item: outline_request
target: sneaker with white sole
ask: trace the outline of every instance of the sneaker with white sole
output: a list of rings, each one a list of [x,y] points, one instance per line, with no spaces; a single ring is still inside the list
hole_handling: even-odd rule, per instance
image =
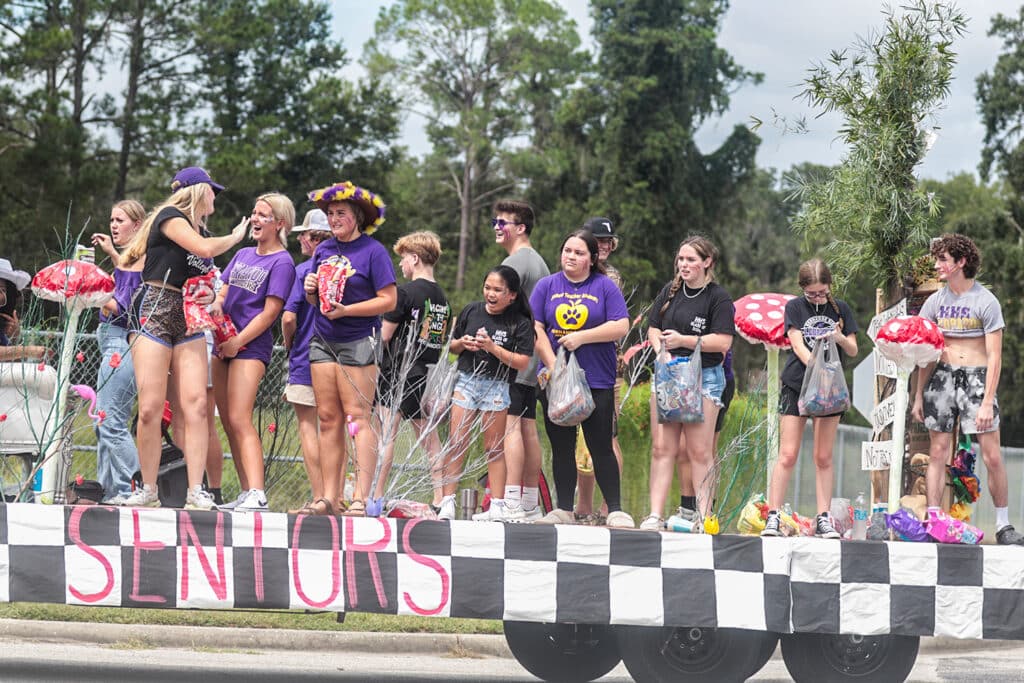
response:
[[[535,522],[541,520],[544,516],[543,509],[539,505],[529,509],[524,508],[524,521],[529,522]]]
[[[101,505],[114,506],[123,506],[129,495],[122,494],[118,494],[114,496],[106,499],[102,501]]]
[[[622,528],[635,529],[636,527],[634,520],[628,513],[618,510],[609,513],[607,517],[606,526],[612,528]]]
[[[267,499],[263,490],[253,488],[248,491],[245,498],[234,507],[234,511],[243,512],[268,511]]]
[[[816,537],[830,539],[839,539],[840,535],[833,526],[829,513],[821,513],[816,517],[815,532]]]
[[[184,509],[193,510],[215,510],[217,507],[213,495],[204,489],[200,483],[188,489]]]
[[[518,523],[527,522],[526,514],[520,503],[508,503],[507,501],[503,507],[503,516],[501,521],[505,522]]]
[[[690,522],[694,522],[699,516],[696,510],[692,509],[682,506],[677,508],[675,516],[679,517]]]
[[[488,510],[472,515],[472,521],[504,521],[504,512],[505,508],[503,499],[492,499]]]
[[[148,485],[143,485],[136,490],[124,500],[123,505],[133,507],[148,507],[157,508],[162,506],[157,491]]]
[[[578,523],[573,512],[556,508],[536,522],[544,524],[555,524],[574,525]]]
[[[665,520],[654,513],[650,514],[642,520],[639,526],[640,530],[653,530],[657,531],[665,528]]]
[[[236,498],[236,499],[232,501],[218,506],[219,510],[232,510],[245,500],[248,494],[248,490],[242,490]]]
[[[456,508],[455,495],[451,494],[443,497],[438,507],[437,520],[454,520],[456,517]]]
[[[765,526],[760,535],[766,537],[777,537],[782,535],[780,530],[781,520],[779,513],[774,510],[769,510]]]

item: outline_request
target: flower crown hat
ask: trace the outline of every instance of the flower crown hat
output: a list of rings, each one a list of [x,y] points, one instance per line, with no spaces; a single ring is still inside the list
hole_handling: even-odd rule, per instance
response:
[[[385,221],[386,206],[380,196],[370,191],[355,185],[349,181],[344,181],[308,193],[308,199],[325,212],[330,203],[345,201],[355,203],[361,207],[367,223],[362,227],[365,234],[370,235]]]

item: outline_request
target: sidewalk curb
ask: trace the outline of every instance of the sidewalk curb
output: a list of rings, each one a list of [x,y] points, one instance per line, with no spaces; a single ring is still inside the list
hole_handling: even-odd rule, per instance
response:
[[[503,636],[483,634],[453,634],[332,631],[156,625],[120,624],[0,619],[0,638],[106,644],[140,642],[153,647],[182,648],[263,649],[370,652],[375,650],[416,654],[463,654],[512,658]]]
[[[65,641],[109,645],[119,643],[141,643],[152,647],[173,648],[192,648],[296,650],[351,652],[367,652],[382,649],[392,653],[473,655],[506,658],[513,657],[503,636],[484,634],[455,634],[296,630],[194,626],[152,625],[0,619],[0,638],[48,641]],[[1021,642],[1012,640],[967,640],[948,637],[921,637],[920,652],[958,652],[1017,648]]]

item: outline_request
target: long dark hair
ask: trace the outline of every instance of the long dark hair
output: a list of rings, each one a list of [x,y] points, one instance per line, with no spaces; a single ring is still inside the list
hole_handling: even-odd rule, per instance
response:
[[[607,267],[599,261],[599,249],[597,240],[591,231],[586,229],[579,229],[572,232],[566,237],[561,246],[559,252],[559,258],[568,240],[575,237],[581,239],[586,245],[591,256],[592,261],[590,271],[591,273],[596,272],[603,274],[607,273]]]
[[[5,279],[0,279],[0,287],[4,287],[6,291],[6,304],[0,309],[0,313],[12,315],[20,303],[21,294],[14,283]]]
[[[504,282],[509,291],[516,295],[506,312],[510,311],[524,317],[531,322],[534,320],[529,302],[522,289],[521,280],[517,271],[509,266],[503,265],[498,265],[490,270],[486,275],[494,274],[498,275]]]

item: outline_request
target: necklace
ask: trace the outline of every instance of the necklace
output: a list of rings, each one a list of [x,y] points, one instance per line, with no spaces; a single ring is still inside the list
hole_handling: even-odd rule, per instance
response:
[[[689,299],[693,299],[697,297],[705,290],[707,286],[707,282],[698,290],[692,295],[687,293],[687,286],[685,282],[683,282],[682,290],[685,297]]]

